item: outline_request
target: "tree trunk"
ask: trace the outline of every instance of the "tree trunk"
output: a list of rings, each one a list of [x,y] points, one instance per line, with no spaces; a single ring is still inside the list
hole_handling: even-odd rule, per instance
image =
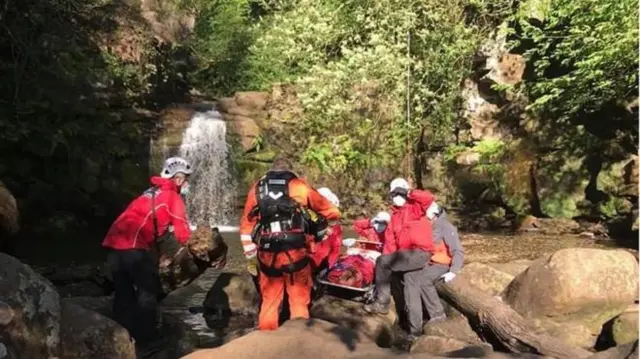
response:
[[[437,285],[438,292],[441,297],[467,317],[478,332],[485,340],[494,345],[503,347],[507,351],[517,353],[531,353],[566,359],[585,358],[593,354],[588,351],[580,348],[576,348],[554,338],[541,334],[536,334],[536,328],[508,305],[477,288],[463,278],[457,277],[456,279],[446,284],[441,283]]]

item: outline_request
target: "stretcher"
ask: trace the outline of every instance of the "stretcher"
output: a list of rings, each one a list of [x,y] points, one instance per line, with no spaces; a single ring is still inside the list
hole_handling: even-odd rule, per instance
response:
[[[325,268],[316,277],[317,286],[316,291],[323,293],[328,289],[336,289],[341,291],[352,300],[368,303],[374,300],[375,286],[373,282],[364,287],[354,287],[331,282],[327,280],[327,277],[332,268]],[[349,248],[346,253],[346,255],[361,255],[371,260],[375,263],[375,259],[381,254],[379,251],[359,248]],[[369,247],[378,245],[378,242],[363,240],[355,240],[356,244],[361,244],[369,246]]]

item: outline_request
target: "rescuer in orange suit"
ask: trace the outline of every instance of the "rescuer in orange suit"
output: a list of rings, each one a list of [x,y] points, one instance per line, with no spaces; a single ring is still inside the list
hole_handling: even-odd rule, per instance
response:
[[[313,284],[308,250],[316,238],[325,239],[330,233],[331,227],[340,217],[340,211],[329,201],[306,182],[293,173],[291,164],[287,159],[277,158],[264,177],[254,183],[248,193],[240,226],[240,234],[244,252],[247,259],[249,272],[254,276],[258,275],[261,298],[258,326],[259,330],[274,330],[278,328],[279,311],[286,291],[288,295],[291,318],[309,318],[308,308]],[[308,216],[305,209],[310,209],[327,219],[327,228],[321,233],[310,233]]]

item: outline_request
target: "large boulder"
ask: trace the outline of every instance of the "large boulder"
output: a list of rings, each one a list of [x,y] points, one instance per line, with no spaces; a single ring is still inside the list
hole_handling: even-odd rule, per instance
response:
[[[610,308],[633,303],[638,298],[638,261],[632,253],[624,250],[611,250],[584,248],[570,248],[560,250],[537,260],[510,283],[503,294],[503,299],[517,311],[526,317],[559,316],[579,312],[589,307],[598,308],[602,311]]]
[[[112,320],[96,312],[91,311],[64,299],[62,305],[61,334],[61,348],[63,359],[81,359],[85,358],[102,359],[136,359],[135,347],[128,331]]]
[[[317,319],[303,320],[298,319],[285,322],[277,331],[256,331],[232,341],[218,348],[201,350],[183,357],[183,359],[212,359],[216,358],[271,359],[291,358],[320,359],[345,358],[356,351],[370,350],[375,351],[381,350],[369,339],[348,328]]]
[[[13,257],[0,253],[0,297],[4,303],[4,321],[9,323],[4,325],[0,334],[0,342],[6,346],[10,358],[42,358],[57,357],[59,353],[60,333],[60,318],[61,314],[60,299],[52,284],[29,267]]]
[[[389,306],[389,313],[385,315],[372,315],[364,311],[361,303],[326,295],[313,304],[311,308],[310,313],[313,318],[317,318],[341,325],[363,334],[381,346],[386,347],[390,347],[394,339],[394,332],[393,327],[398,319],[398,316],[394,309],[395,305],[393,304]]]
[[[255,282],[251,275],[247,274],[242,275],[233,273],[222,273],[208,292],[203,304],[206,310],[218,313],[224,313],[246,315],[253,315],[257,314],[259,300],[259,296]]]
[[[514,276],[496,269],[489,265],[477,262],[473,262],[463,266],[460,272],[460,276],[463,277],[472,284],[484,291],[494,296],[500,294],[514,278]]]
[[[445,353],[439,356],[428,353],[403,353],[388,349],[378,347],[367,338],[348,328],[317,319],[306,320],[296,319],[285,323],[276,331],[256,331],[232,341],[220,347],[212,349],[201,349],[183,357],[180,359],[213,359],[220,358],[261,359],[299,358],[312,359],[434,359],[446,357],[482,357],[494,359],[541,358],[541,356],[530,354],[504,354],[488,352],[487,347],[470,346]]]

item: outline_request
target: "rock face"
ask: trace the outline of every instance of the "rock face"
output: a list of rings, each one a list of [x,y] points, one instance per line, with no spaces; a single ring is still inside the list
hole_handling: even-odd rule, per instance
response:
[[[85,358],[104,359],[136,359],[134,343],[126,330],[112,320],[102,315],[67,301],[62,301],[61,338],[61,348],[63,359],[81,359]]]
[[[10,307],[13,314],[11,321],[4,327],[0,335],[0,340],[6,347],[10,358],[42,358],[57,357],[59,353],[60,335],[60,319],[61,313],[59,296],[51,284],[29,267],[11,256],[0,253],[0,299]]]
[[[310,313],[311,317],[328,321],[354,330],[361,333],[383,347],[390,347],[394,339],[394,332],[392,327],[398,319],[398,314],[394,311],[395,305],[391,304],[388,315],[372,315],[365,312],[362,308],[362,304],[352,301],[329,296],[324,296],[314,303],[311,308]]]
[[[263,92],[238,92],[231,98],[223,98],[218,101],[218,106],[223,117],[229,124],[232,130],[239,138],[242,148],[246,151],[254,149],[257,145],[256,141],[262,133],[259,123],[267,117],[267,107],[270,97],[269,93]]]
[[[521,314],[528,317],[543,316],[558,316],[577,312],[584,308],[596,306],[603,308],[634,303],[638,294],[638,262],[634,255],[627,251],[578,248],[568,248],[537,260],[528,268],[514,279],[505,290],[503,299]]]

